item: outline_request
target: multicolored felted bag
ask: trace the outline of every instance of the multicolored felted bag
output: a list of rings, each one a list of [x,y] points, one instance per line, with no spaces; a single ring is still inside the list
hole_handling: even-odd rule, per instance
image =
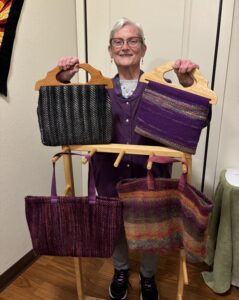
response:
[[[180,179],[154,178],[149,170],[147,178],[130,179],[126,179],[119,182],[117,186],[119,197],[123,202],[123,214],[126,236],[130,250],[135,250],[155,252],[161,254],[166,254],[179,249],[184,249],[187,256],[191,261],[202,261],[206,256],[206,250],[207,232],[209,216],[213,206],[210,200],[204,195],[186,182],[186,174],[182,174]],[[172,158],[162,157],[153,157],[149,159],[154,162],[163,163],[177,162],[178,160]]]

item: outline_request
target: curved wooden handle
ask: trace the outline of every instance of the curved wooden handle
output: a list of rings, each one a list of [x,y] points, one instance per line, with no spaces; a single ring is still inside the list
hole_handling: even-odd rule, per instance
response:
[[[83,63],[78,65],[79,69],[82,69],[89,73],[91,77],[89,81],[85,83],[63,83],[57,80],[57,74],[61,72],[61,70],[58,66],[48,72],[45,78],[36,82],[35,89],[35,90],[39,90],[41,86],[49,86],[70,85],[92,85],[90,84],[99,85],[105,85],[107,89],[108,88],[113,88],[113,84],[111,79],[103,76],[101,72],[90,65],[86,63]]]
[[[173,62],[168,62],[155,69],[157,72],[160,79],[161,77],[161,80],[166,82],[164,78],[164,74],[169,71],[173,70],[173,66],[174,62],[172,61]],[[194,79],[194,84],[199,84],[203,86],[208,87],[208,82],[202,75],[200,71],[196,68],[192,73],[192,75]]]
[[[83,69],[84,70],[90,74],[91,78],[90,80],[96,81],[98,80],[102,80],[100,79],[105,78],[100,71],[96,69],[89,64],[85,63],[81,63],[83,64],[79,64],[76,66],[80,69]],[[88,82],[90,82],[89,80]]]
[[[203,76],[201,72],[197,69],[195,69],[192,73],[193,79],[194,77],[194,82],[191,86],[187,87],[183,87],[183,86],[167,82],[164,78],[164,74],[169,71],[173,69],[172,65],[173,67],[174,62],[168,62],[164,64],[149,72],[145,72],[145,73],[141,75],[140,80],[142,82],[146,82],[147,84],[149,80],[161,83],[162,84],[170,86],[178,89],[202,96],[209,99],[211,104],[215,104],[217,101],[217,97],[215,92],[208,88],[208,82]]]

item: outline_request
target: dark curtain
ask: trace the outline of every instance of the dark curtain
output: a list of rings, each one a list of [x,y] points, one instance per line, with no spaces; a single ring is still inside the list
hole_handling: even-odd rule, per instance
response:
[[[22,7],[24,0],[0,0],[0,94],[7,96],[7,81],[10,65],[13,46],[16,30],[17,25],[20,15]]]

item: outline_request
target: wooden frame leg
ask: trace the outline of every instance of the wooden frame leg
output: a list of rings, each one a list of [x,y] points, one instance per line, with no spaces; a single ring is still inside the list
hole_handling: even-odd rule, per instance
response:
[[[105,300],[107,299],[103,299],[87,296],[84,295],[83,284],[82,270],[81,259],[79,258],[74,258],[75,271],[76,277],[76,284],[77,288],[78,300]]]
[[[175,299],[180,300],[182,300],[183,299],[184,285],[188,285],[188,276],[186,262],[186,257],[185,252],[184,250],[180,250],[179,257],[179,268],[178,283],[177,298]]]
[[[179,300],[183,300],[184,285],[188,285],[188,275],[187,271],[186,258],[185,251],[182,249],[181,248],[179,255],[179,272],[178,279],[177,298],[175,299]],[[190,183],[191,181],[192,160],[192,158],[190,154],[185,154],[186,162],[187,160],[188,169],[187,182]]]
[[[76,277],[76,283],[78,298],[80,300],[85,299],[84,297],[83,284],[82,271],[81,260],[78,258],[74,258],[75,271]]]
[[[64,155],[63,158],[64,162],[64,166],[65,180],[66,184],[65,195],[69,196],[73,196],[75,195],[74,186],[74,181],[72,163],[72,157],[68,155]],[[85,299],[83,287],[82,273],[81,266],[81,262],[79,258],[74,258],[75,271],[76,277],[76,283],[78,298],[79,300],[83,300]],[[63,148],[63,152],[70,151],[70,149],[66,146],[64,147]]]

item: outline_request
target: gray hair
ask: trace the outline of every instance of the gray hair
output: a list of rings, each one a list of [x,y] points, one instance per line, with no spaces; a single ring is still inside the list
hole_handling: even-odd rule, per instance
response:
[[[114,25],[110,33],[110,40],[111,40],[116,32],[122,28],[127,25],[131,25],[135,27],[138,30],[139,34],[139,35],[142,39],[142,42],[144,46],[145,44],[145,39],[143,30],[140,24],[138,23],[136,23],[124,17],[120,19],[114,24]]]

